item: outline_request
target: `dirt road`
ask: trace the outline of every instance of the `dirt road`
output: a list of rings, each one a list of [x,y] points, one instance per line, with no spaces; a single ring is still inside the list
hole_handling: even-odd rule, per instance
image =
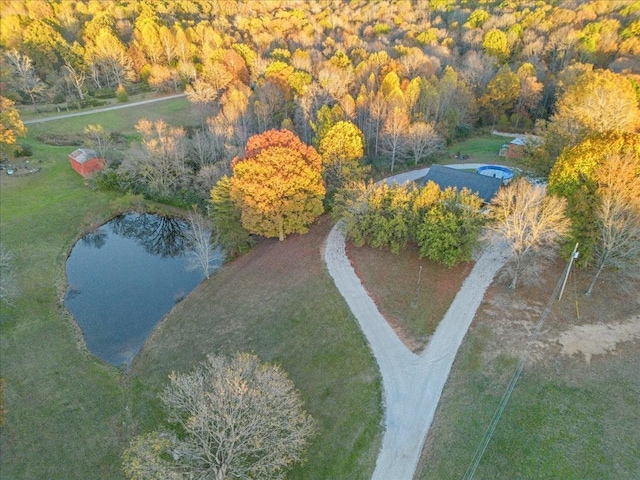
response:
[[[121,104],[109,107],[102,108],[59,115],[38,119],[26,120],[22,123],[26,125],[39,123],[86,115],[125,108],[128,108],[172,99],[184,97],[186,94],[177,94],[173,95],[146,100]]]
[[[325,249],[325,261],[337,287],[351,309],[368,341],[379,366],[383,382],[385,414],[385,432],[373,476],[373,480],[411,480],[413,476],[444,385],[447,379],[458,349],[490,283],[507,258],[507,250],[504,246],[487,248],[481,255],[437,328],[426,349],[419,355],[414,354],[403,344],[378,310],[357,276],[346,255],[342,221],[333,228],[328,237]],[[401,183],[424,176],[428,168],[388,178],[388,182]],[[448,165],[454,168],[477,168],[480,164]]]

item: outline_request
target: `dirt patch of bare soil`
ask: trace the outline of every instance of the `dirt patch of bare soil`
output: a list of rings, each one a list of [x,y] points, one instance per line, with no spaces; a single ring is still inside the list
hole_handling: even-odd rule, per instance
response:
[[[346,247],[347,255],[363,285],[383,316],[406,346],[415,352],[422,350],[427,344],[436,327],[445,314],[474,264],[470,262],[449,269],[441,265],[418,256],[418,248],[414,245],[408,245],[398,256],[384,249],[375,249],[367,246],[357,247],[351,242],[347,241]]]
[[[640,315],[636,315],[625,322],[619,322],[608,324],[603,324],[583,325],[575,326],[564,332],[557,338],[557,342],[562,346],[561,354],[566,355],[582,354],[586,362],[589,364],[593,355],[600,355],[615,351],[618,344],[624,342],[632,341],[640,338]]]
[[[640,341],[640,296],[630,288],[622,289],[610,276],[599,282],[591,296],[585,296],[584,292],[589,284],[591,272],[579,269],[571,271],[561,300],[555,300],[551,305],[548,317],[531,346],[529,359],[532,363],[549,360],[550,356],[575,359],[589,364],[594,356],[617,354],[623,345]],[[551,295],[562,274],[565,264],[561,260],[544,271],[539,287],[519,287],[515,292],[506,288],[506,282],[494,281],[476,315],[476,325],[483,325],[493,332],[488,348],[484,349],[484,356],[489,365],[500,354],[518,357],[523,353],[538,323],[550,300]]]

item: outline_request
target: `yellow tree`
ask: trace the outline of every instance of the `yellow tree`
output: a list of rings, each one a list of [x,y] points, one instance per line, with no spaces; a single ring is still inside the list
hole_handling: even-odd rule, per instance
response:
[[[494,56],[501,61],[505,61],[509,58],[510,52],[506,34],[500,30],[495,28],[490,30],[485,34],[482,45],[484,51],[490,55]]]
[[[564,122],[576,124],[576,129],[600,133],[617,130],[625,132],[637,131],[640,126],[640,110],[638,106],[637,95],[631,81],[625,77],[607,70],[589,71],[579,77],[575,84],[568,88],[562,97],[558,100],[552,121],[560,123]]]
[[[544,153],[548,156],[546,160],[551,167],[564,148],[575,146],[590,135],[615,131],[633,133],[640,129],[640,109],[635,89],[631,81],[624,76],[607,70],[587,71],[578,77],[576,81],[567,88],[557,101],[555,111],[541,134],[545,138]]]
[[[14,102],[7,98],[0,96],[0,150],[4,151],[8,155],[11,150],[11,146],[15,144],[17,140],[17,137],[22,136],[26,133],[26,129],[20,118],[19,113],[15,107]]]
[[[347,121],[339,121],[329,129],[320,141],[319,150],[322,158],[323,174],[329,193],[337,190],[346,182],[360,179],[364,172],[359,163],[364,154],[364,138],[362,133],[356,125]]]
[[[244,157],[235,159],[232,164],[233,173],[231,189],[231,198],[240,207],[242,224],[249,232],[268,237],[277,237],[282,241],[289,233],[306,233],[310,224],[323,212],[323,199],[325,195],[325,188],[321,174],[321,157],[314,148],[301,142],[297,136],[288,130],[271,130],[250,138],[247,144]]]
[[[509,65],[504,65],[497,73],[495,77],[488,83],[485,94],[480,98],[479,103],[485,113],[485,117],[495,125],[500,115],[508,113],[513,109],[520,93],[520,80],[516,74],[511,71]]]
[[[535,68],[531,63],[525,63],[518,68],[516,74],[520,81],[520,87],[519,96],[515,106],[515,117],[514,127],[518,128],[519,121],[523,119],[528,120],[534,117],[542,99],[542,95],[544,84],[537,79]]]
[[[549,175],[549,192],[565,197],[568,202],[568,214],[572,220],[571,238],[565,248],[567,254],[577,241],[580,245],[580,257],[579,262],[583,265],[588,265],[594,260],[598,260],[598,244],[601,232],[598,217],[603,192],[611,191],[602,187],[612,183],[608,180],[604,181],[601,170],[617,170],[617,174],[620,178],[615,184],[619,186],[617,194],[629,189],[623,185],[632,185],[636,176],[640,175],[640,138],[635,134],[608,133],[610,134],[590,136],[574,147],[565,149],[558,159]],[[635,170],[623,167],[626,158],[635,161]]]
[[[595,250],[595,262],[596,270],[586,294],[589,295],[603,270],[608,268],[615,269],[619,282],[629,286],[631,280],[640,278],[640,155],[630,155],[607,157],[600,167],[597,176],[599,202],[595,212],[597,231]]]

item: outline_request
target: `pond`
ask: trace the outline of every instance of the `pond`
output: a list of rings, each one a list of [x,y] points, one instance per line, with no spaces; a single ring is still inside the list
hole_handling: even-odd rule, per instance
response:
[[[68,287],[64,301],[66,307],[76,320],[82,331],[88,348],[94,355],[116,366],[129,365],[157,324],[171,309],[179,301],[194,289],[205,278],[202,269],[192,268],[194,258],[187,245],[188,224],[182,220],[149,214],[128,213],[115,218],[82,238],[75,244],[67,260],[66,269]],[[223,262],[219,251],[211,268],[216,268]]]

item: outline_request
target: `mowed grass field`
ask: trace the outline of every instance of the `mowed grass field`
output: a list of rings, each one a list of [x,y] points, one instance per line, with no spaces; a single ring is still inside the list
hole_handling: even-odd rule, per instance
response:
[[[120,451],[126,436],[122,430],[125,401],[121,384],[121,372],[94,359],[85,352],[81,337],[60,303],[64,290],[64,262],[76,236],[93,221],[109,216],[116,198],[112,195],[89,190],[80,176],[71,170],[66,155],[70,149],[33,144],[34,155],[30,161],[43,169],[37,175],[10,178],[3,174],[0,183],[0,230],[2,243],[12,254],[21,295],[10,308],[2,304],[0,317],[1,327],[0,374],[5,381],[4,400],[5,419],[1,431],[2,479],[71,478],[117,478]]]
[[[139,120],[144,119],[152,121],[163,120],[174,126],[193,126],[197,120],[197,115],[195,110],[191,108],[189,101],[185,97],[147,104],[138,105],[128,108],[99,112],[94,112],[87,110],[85,115],[27,125],[30,137],[37,138],[42,135],[60,135],[72,133],[82,133],[86,125],[101,125],[106,132],[118,132],[126,135],[130,135],[135,132],[135,125]],[[110,106],[121,106],[125,104],[115,103]],[[71,110],[70,114],[77,113]],[[60,112],[64,114],[68,112]]]
[[[293,236],[284,242],[261,242],[249,255],[229,264],[176,306],[149,342],[129,373],[98,361],[85,350],[82,336],[61,303],[65,288],[64,261],[77,237],[117,212],[145,205],[140,198],[95,190],[71,169],[67,156],[71,148],[45,146],[29,138],[34,154],[28,161],[42,169],[38,174],[22,177],[0,177],[0,229],[2,243],[12,252],[21,295],[11,307],[1,306],[0,375],[5,382],[3,406],[6,413],[1,431],[1,475],[3,479],[122,479],[121,455],[134,435],[155,428],[161,416],[157,394],[167,383],[170,371],[188,371],[209,353],[255,352],[262,360],[279,363],[288,372],[320,427],[309,450],[306,464],[296,468],[289,478],[370,478],[381,439],[381,386],[376,364],[356,323],[325,270],[320,248],[330,224],[324,219],[306,236]],[[86,123],[101,123],[107,130],[132,124],[134,115],[151,116],[134,108],[111,112],[122,117],[103,122],[102,116],[76,118],[54,123],[58,132],[75,133]],[[188,118],[188,107],[174,107]],[[159,205],[146,205],[153,211]]]

